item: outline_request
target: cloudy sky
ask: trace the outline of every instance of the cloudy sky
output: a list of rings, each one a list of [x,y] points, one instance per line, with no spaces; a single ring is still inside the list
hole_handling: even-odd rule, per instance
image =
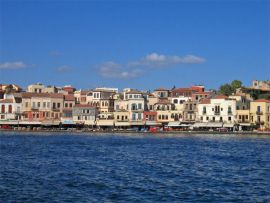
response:
[[[216,1],[212,0],[206,1],[112,1],[49,1],[32,1],[0,0],[0,83],[15,83],[24,87],[30,83],[41,82],[45,84],[58,85],[71,84],[78,88],[92,88],[98,86],[106,86],[123,88],[128,87],[143,89],[152,89],[158,87],[183,87],[195,84],[202,84],[209,88],[218,88],[220,84],[236,79],[240,79],[248,86],[253,79],[270,79],[270,1]]]

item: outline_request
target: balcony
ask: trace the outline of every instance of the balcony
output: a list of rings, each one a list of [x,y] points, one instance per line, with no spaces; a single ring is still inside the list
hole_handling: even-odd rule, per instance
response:
[[[256,111],[256,114],[259,115],[263,115],[263,112],[260,111]]]
[[[214,115],[220,115],[220,112],[216,112],[218,111],[214,112]]]
[[[232,111],[228,111],[227,113],[228,115],[232,115]]]

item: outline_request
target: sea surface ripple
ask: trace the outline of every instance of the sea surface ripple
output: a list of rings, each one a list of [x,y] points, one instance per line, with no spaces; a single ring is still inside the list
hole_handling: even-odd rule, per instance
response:
[[[270,202],[270,136],[210,135],[152,135],[130,134],[121,135],[111,134],[33,133],[6,133],[0,132],[0,202],[132,202]]]

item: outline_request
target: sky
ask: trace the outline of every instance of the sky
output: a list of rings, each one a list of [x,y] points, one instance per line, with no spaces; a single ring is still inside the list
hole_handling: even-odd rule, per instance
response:
[[[270,1],[248,0],[237,0],[219,1],[215,0],[169,1],[86,1],[44,0],[36,1],[0,0],[0,83],[13,83],[25,87],[29,84],[40,82],[46,85],[54,85],[58,86],[71,85],[79,89],[89,89],[97,87],[117,87],[121,89],[126,87],[149,90],[160,87],[170,88],[175,87],[188,87],[192,85],[205,85],[207,89],[216,88],[235,79],[241,80],[245,86],[251,85],[251,81],[255,79],[262,80],[270,79]]]

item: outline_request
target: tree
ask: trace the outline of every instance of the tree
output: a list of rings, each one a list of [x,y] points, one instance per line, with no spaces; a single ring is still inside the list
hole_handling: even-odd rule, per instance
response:
[[[233,80],[231,83],[231,87],[234,93],[236,90],[237,89],[239,88],[242,87],[242,82],[239,80]]]
[[[220,85],[219,92],[219,93],[227,96],[231,95],[233,92],[232,88],[230,84],[225,84],[221,86]]]

